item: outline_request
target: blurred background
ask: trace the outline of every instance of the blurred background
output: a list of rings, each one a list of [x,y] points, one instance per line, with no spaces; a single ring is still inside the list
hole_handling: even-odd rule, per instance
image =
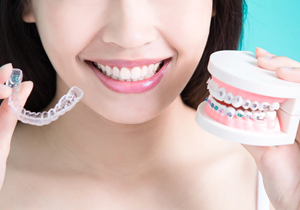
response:
[[[244,38],[242,42],[241,50],[246,50],[254,53],[256,47],[260,47],[276,55],[284,55],[300,62],[300,0],[290,0],[286,1],[282,0],[246,0],[248,11],[244,21]]]

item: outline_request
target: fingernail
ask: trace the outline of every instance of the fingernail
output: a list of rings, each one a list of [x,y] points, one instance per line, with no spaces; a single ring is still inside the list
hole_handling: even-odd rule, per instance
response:
[[[265,57],[258,57],[264,60],[270,60],[274,57],[267,56]]]
[[[12,68],[12,63],[9,63],[2,65],[0,68],[7,66],[9,66],[9,64]]]
[[[258,47],[255,47],[258,49],[266,53],[270,53],[268,51],[262,48]]]

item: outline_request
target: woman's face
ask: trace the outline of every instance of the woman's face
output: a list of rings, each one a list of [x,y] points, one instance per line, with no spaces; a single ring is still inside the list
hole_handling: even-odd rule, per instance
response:
[[[202,55],[208,36],[212,10],[212,0],[66,0],[31,0],[31,12],[24,15],[24,21],[29,22],[36,22],[43,45],[59,77],[69,88],[75,85],[84,90],[83,104],[98,114],[114,122],[131,124],[145,122],[155,117],[173,102],[179,95],[191,77]],[[115,77],[110,79],[98,70],[93,62],[103,64],[102,69]],[[156,64],[163,60],[163,68],[152,76],[150,72],[156,69]],[[128,78],[137,81],[116,81]],[[145,81],[145,73],[149,77]]]

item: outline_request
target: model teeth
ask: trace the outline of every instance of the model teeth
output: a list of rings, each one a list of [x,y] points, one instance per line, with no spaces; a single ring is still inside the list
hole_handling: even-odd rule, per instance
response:
[[[248,99],[244,100],[244,101],[242,105],[243,108],[245,109],[249,109],[251,105],[251,101]]]
[[[132,68],[130,72],[129,68],[123,67],[120,69],[117,67],[104,66],[104,65],[94,62],[93,63],[94,66],[101,71],[105,75],[117,80],[124,81],[137,81],[146,79],[151,77],[160,70],[160,69],[163,65],[163,61],[157,62],[159,63],[148,65],[150,66],[136,67]]]
[[[226,114],[229,119],[232,119],[235,115],[235,109],[231,107],[227,107]]]
[[[227,92],[223,86],[219,88],[218,84],[211,79],[208,79],[207,84],[210,94],[206,100],[210,107],[216,110],[222,116],[226,115],[231,120],[234,116],[238,118],[242,118],[246,120],[263,121],[264,119],[273,120],[275,119],[277,114],[275,110],[277,110],[280,108],[280,104],[277,101],[271,104],[266,102],[262,102],[260,103],[256,101],[252,101],[248,99],[244,99],[240,96],[234,96],[231,92]],[[224,102],[229,105],[227,106],[217,101]],[[244,110],[234,108],[241,108],[241,106]]]
[[[250,108],[255,111],[256,110],[257,110],[259,106],[259,102],[255,101],[251,103]]]
[[[220,101],[223,101],[226,95],[226,91],[223,87],[219,89],[216,95],[216,99]]]
[[[233,97],[234,97],[232,93],[228,92],[225,97],[224,100],[225,103],[229,104],[233,103],[232,102]]]
[[[236,108],[240,107],[241,105],[242,107],[243,102],[243,98],[240,96],[234,96],[232,100],[232,105]]]
[[[246,111],[244,113],[244,118],[247,120],[252,120],[253,119],[252,114],[252,112]]]
[[[240,110],[237,110],[236,113],[236,117],[240,118],[244,117],[244,111]]]

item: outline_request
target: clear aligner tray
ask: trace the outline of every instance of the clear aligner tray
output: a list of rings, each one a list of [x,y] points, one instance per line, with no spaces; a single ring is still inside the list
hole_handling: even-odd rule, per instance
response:
[[[69,111],[75,106],[77,102],[79,102],[83,95],[83,91],[79,88],[74,86],[69,90],[67,94],[61,97],[59,101],[55,106],[48,111],[40,112],[32,112],[25,109],[21,107],[19,95],[23,75],[21,69],[13,69],[12,73],[9,79],[6,81],[6,85],[12,88],[12,93],[9,99],[8,104],[10,105],[12,113],[16,116],[18,120],[24,123],[39,126],[46,125],[58,119],[62,115]]]

